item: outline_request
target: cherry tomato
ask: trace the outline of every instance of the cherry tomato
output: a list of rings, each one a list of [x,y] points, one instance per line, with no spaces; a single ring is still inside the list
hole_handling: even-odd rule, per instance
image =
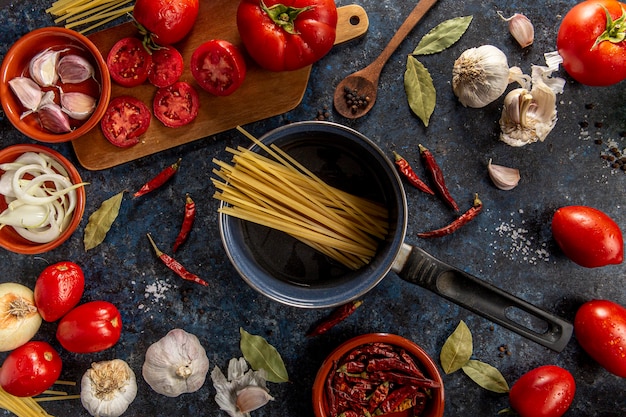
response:
[[[620,264],[623,260],[623,239],[621,231],[617,224],[603,212],[594,208],[585,206],[568,206],[557,209],[552,220],[552,232],[556,241],[566,256],[579,265],[590,268],[605,266],[611,264]]]
[[[185,82],[179,81],[170,86],[158,90],[154,98],[153,105],[154,116],[161,121],[165,126],[174,128],[182,126],[191,122],[196,118],[199,108],[199,98],[195,89],[189,84]]]
[[[151,84],[160,88],[169,86],[176,82],[183,75],[184,65],[182,54],[176,48],[169,46],[159,48],[152,53],[152,66],[148,78]]]
[[[79,305],[73,309],[61,319],[57,327],[56,338],[66,350],[76,353],[89,353],[98,352],[109,348],[116,344],[121,335],[122,325],[121,315],[115,305],[105,301],[92,301],[87,303]]]
[[[609,300],[593,300],[585,303],[577,311],[574,322],[575,335],[582,348],[597,362],[608,371],[618,376],[626,378],[626,308]]]
[[[236,46],[229,42],[224,40],[211,40],[202,44],[194,50],[191,59],[191,65],[190,69],[194,78],[202,88],[211,94],[218,96],[226,96],[231,94],[240,87],[245,78],[246,70],[246,65],[244,57]]]
[[[7,393],[20,397],[28,397],[38,395],[51,387],[58,379],[61,373],[62,367],[62,361],[58,353],[48,343],[41,341],[30,341],[12,351],[5,359],[0,370],[0,385]]]
[[[563,66],[572,78],[583,84],[591,86],[606,86],[614,84],[626,78],[626,42],[624,38],[625,28],[623,22],[618,20],[625,14],[625,4],[614,0],[588,0],[575,5],[564,17],[559,28],[557,39],[557,49],[563,60]],[[607,23],[607,12],[611,17],[611,21]]]
[[[150,54],[139,39],[132,37],[127,37],[121,39],[114,44],[107,57],[107,64],[111,77],[115,82],[124,87],[132,87],[140,85],[147,80],[152,63],[152,59]]]
[[[136,0],[133,11],[133,16],[136,22],[140,24],[145,30],[153,43],[162,46],[170,45],[181,41],[192,29],[198,15],[199,9],[199,0]]]
[[[135,145],[139,142],[139,137],[146,132],[150,124],[151,118],[151,113],[149,108],[140,100],[131,96],[120,96],[115,98],[110,102],[106,111],[101,121],[101,128],[104,135],[109,142],[116,146],[123,148]]]
[[[49,266],[44,269],[39,276],[35,284],[34,293],[35,304],[40,314],[45,321],[52,322],[59,319],[79,303],[84,291],[84,275],[80,266],[75,263],[67,261],[63,261]]]
[[[241,0],[237,12],[237,24],[240,36],[248,53],[261,67],[273,71],[286,71],[295,70],[312,64],[320,59],[329,52],[335,42],[337,21],[337,12],[335,2],[331,0],[266,0],[262,3],[258,0]]]
[[[545,365],[534,369],[521,376],[510,389],[509,396],[510,406],[522,417],[560,417],[567,411],[573,400],[575,393],[575,381],[571,373],[560,367],[553,365]]]

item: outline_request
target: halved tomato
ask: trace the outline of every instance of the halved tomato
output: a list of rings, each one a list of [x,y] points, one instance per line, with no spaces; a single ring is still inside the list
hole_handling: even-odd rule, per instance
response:
[[[240,87],[245,78],[246,72],[246,65],[244,57],[236,46],[229,42],[224,40],[210,40],[200,45],[192,54],[190,70],[194,78],[203,89],[212,94],[218,96],[226,96],[231,94]]]
[[[115,82],[124,87],[133,87],[144,83],[148,77],[152,62],[152,58],[139,39],[132,37],[127,37],[121,39],[114,44],[107,57],[107,64],[111,77]]]
[[[162,88],[171,85],[177,81],[183,73],[184,67],[184,62],[181,53],[174,47],[169,46],[159,48],[152,53],[152,64],[148,78],[151,84],[157,87]]]
[[[159,89],[156,94],[153,103],[153,109],[155,117],[161,121],[165,126],[176,128],[187,124],[191,122],[196,118],[199,108],[199,96],[195,89],[189,84],[185,82],[179,81],[167,87]]]
[[[136,98],[131,96],[118,96],[111,101],[101,121],[101,128],[106,139],[114,145],[123,148],[135,145],[139,142],[139,137],[148,129],[151,119],[151,114],[150,110],[143,102]]]

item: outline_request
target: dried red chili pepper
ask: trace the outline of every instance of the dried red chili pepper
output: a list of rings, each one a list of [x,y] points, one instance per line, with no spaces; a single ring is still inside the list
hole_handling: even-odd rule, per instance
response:
[[[424,377],[423,373],[422,372],[419,368],[410,354],[403,349],[400,349],[400,357],[405,361],[412,371],[413,374],[417,376]]]
[[[341,305],[334,310],[324,319],[319,323],[311,330],[307,334],[308,337],[317,336],[322,334],[326,332],[337,324],[345,319],[352,314],[362,303],[362,301],[358,300]]]
[[[368,377],[373,381],[380,381],[382,382],[387,381],[395,383],[399,385],[410,385],[415,387],[432,388],[439,388],[440,384],[437,382],[428,378],[424,378],[405,374],[403,373],[391,371],[376,371],[368,374]]]
[[[375,411],[379,406],[386,398],[389,394],[390,386],[389,382],[385,382],[377,386],[377,387],[372,394],[369,400],[369,407],[368,411],[371,413]]]
[[[336,398],[333,387],[333,380],[335,376],[338,365],[338,361],[334,361],[331,369],[327,377],[326,382],[326,397],[330,415],[332,416],[336,416],[338,412],[338,406]]]
[[[473,205],[465,212],[448,225],[438,229],[426,232],[418,233],[417,236],[423,238],[442,237],[451,234],[475,218],[481,211],[483,206],[482,201],[478,198],[478,194],[475,194]]]
[[[400,171],[405,177],[411,185],[424,192],[433,195],[435,194],[433,190],[425,183],[420,179],[408,162],[408,161],[396,152],[394,151],[395,162],[398,167]]]
[[[446,186],[442,170],[435,159],[433,154],[425,147],[420,144],[419,146],[420,154],[423,160],[427,170],[432,179],[435,184],[435,188],[440,195],[447,204],[456,211],[460,209]]]
[[[151,243],[157,256],[160,258],[163,263],[173,271],[180,277],[186,280],[194,282],[204,286],[208,286],[208,283],[196,275],[186,270],[184,266],[170,256],[166,254],[159,250],[152,238],[148,232],[147,236]]]
[[[135,193],[133,194],[133,198],[136,198],[140,196],[144,195],[160,187],[178,171],[181,161],[180,157],[175,163],[169,166],[164,169],[158,174],[144,185]]]
[[[411,399],[416,393],[418,389],[417,387],[406,385],[392,391],[382,403],[379,408],[382,414],[391,412],[395,410],[407,399]]]
[[[405,362],[395,358],[375,358],[368,361],[367,368],[366,368],[368,372],[381,371],[390,371],[388,370],[400,371],[414,376],[418,376],[411,367]]]
[[[362,362],[356,361],[351,361],[343,364],[342,365],[339,369],[340,372],[343,372],[353,374],[360,373],[366,370],[366,364]]]
[[[186,199],[183,222],[179,233],[174,243],[173,248],[173,252],[176,252],[178,248],[181,244],[185,242],[192,228],[195,219],[196,213],[196,207],[195,203],[187,193]]]

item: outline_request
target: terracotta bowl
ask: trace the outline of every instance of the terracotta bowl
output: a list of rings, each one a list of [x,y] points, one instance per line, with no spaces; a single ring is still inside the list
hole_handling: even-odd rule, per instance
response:
[[[379,342],[384,343],[403,349],[413,357],[417,365],[426,377],[438,383],[440,388],[430,388],[431,396],[427,401],[426,407],[420,417],[443,417],[445,400],[443,382],[437,366],[433,360],[420,346],[405,338],[394,334],[382,333],[373,333],[355,337],[345,342],[335,349],[325,360],[319,370],[315,379],[312,392],[312,399],[315,417],[333,417],[329,412],[328,401],[325,388],[328,375],[333,370],[335,361],[339,361],[347,354],[357,347]],[[405,411],[397,413],[385,414],[391,416],[406,416],[413,415]]]
[[[28,240],[17,233],[13,227],[9,226],[2,227],[0,230],[0,246],[12,252],[23,254],[38,254],[46,252],[58,247],[68,239],[77,228],[83,216],[85,207],[85,190],[83,186],[76,189],[76,205],[70,221],[66,228],[62,231],[59,237],[52,241],[47,243],[35,243]],[[75,184],[83,182],[80,175],[72,163],[59,153],[45,146],[34,144],[20,144],[11,146],[0,150],[0,164],[10,162],[14,162],[18,157],[26,152],[33,152],[42,153],[58,161],[66,170],[72,183]],[[3,212],[8,206],[4,196],[0,195],[0,212]],[[0,176],[6,172],[0,169]]]
[[[107,108],[111,93],[111,82],[106,63],[97,47],[87,38],[77,32],[60,27],[48,27],[32,31],[21,38],[11,47],[5,56],[0,69],[0,100],[6,116],[19,131],[31,138],[42,142],[53,143],[70,141],[83,135],[98,125]],[[56,50],[69,49],[61,55],[72,53],[77,54],[87,59],[93,67],[95,74],[93,78],[78,84],[67,84],[57,83],[65,92],[76,91],[82,92],[97,98],[98,102],[96,108],[89,118],[81,121],[71,120],[72,132],[59,134],[51,132],[41,127],[36,114],[31,114],[21,119],[25,109],[9,86],[8,82],[15,77],[29,75],[29,63],[34,56],[48,48]],[[59,93],[57,88],[55,102],[59,102]],[[55,87],[43,87],[44,92]]]

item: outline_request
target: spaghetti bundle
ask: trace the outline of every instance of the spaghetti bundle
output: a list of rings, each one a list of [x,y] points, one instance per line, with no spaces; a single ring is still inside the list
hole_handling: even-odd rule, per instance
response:
[[[227,203],[218,210],[224,214],[269,227],[286,233],[352,269],[357,269],[368,263],[375,254],[379,241],[385,238],[388,232],[388,215],[386,207],[373,201],[344,192],[327,184],[275,145],[265,145],[239,128],[245,134],[270,156],[266,157],[244,148],[226,148],[233,156],[233,166],[216,159],[212,161],[221,169],[212,171],[223,180],[211,179],[218,190],[213,197]]]
[[[55,17],[55,23],[59,23],[65,20],[65,27],[69,29],[75,28],[81,26],[90,25],[78,31],[84,33],[91,31],[104,24],[112,21],[133,11],[134,6],[129,4],[132,0],[57,0],[45,11]]]

